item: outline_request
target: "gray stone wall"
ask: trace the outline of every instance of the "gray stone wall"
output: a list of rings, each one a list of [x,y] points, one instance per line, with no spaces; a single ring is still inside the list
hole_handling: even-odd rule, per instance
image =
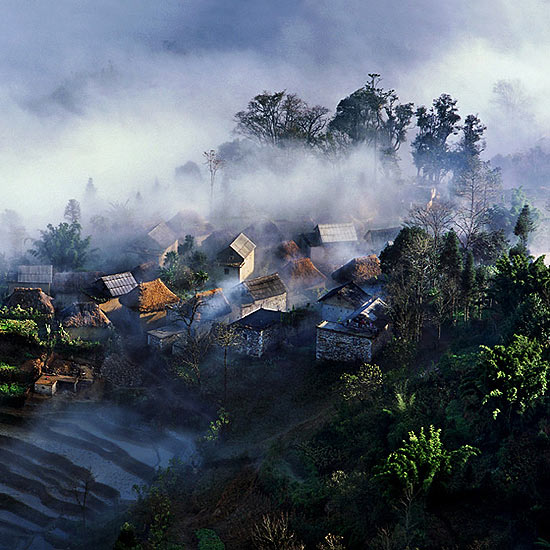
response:
[[[349,362],[369,362],[372,357],[372,343],[370,339],[356,335],[319,328],[317,328],[316,343],[316,356],[317,360],[325,360]]]

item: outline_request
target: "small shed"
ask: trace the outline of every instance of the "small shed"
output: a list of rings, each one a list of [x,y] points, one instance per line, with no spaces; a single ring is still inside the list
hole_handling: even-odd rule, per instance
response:
[[[277,272],[272,274],[244,281],[231,290],[230,297],[231,301],[238,308],[240,316],[245,316],[261,308],[268,310],[282,311],[286,311],[287,307],[287,290],[286,286]]]
[[[45,293],[50,294],[53,277],[53,265],[19,265],[17,269],[17,273],[11,277],[12,280],[8,281],[8,293],[12,293],[15,288],[38,288],[44,291]]]
[[[39,288],[15,288],[6,301],[6,306],[13,308],[19,307],[22,309],[34,312],[49,317],[53,317],[55,311],[52,298]]]
[[[170,305],[178,303],[180,300],[174,293],[170,291],[160,279],[139,284],[132,290],[119,299],[124,308],[124,312],[125,320],[132,331],[139,332],[146,332],[160,326],[165,322],[166,314],[166,308]]]
[[[59,316],[60,322],[65,330],[74,338],[80,338],[84,340],[103,341],[109,338],[112,334],[112,323],[96,303],[91,302],[81,303],[75,303],[61,311]]]
[[[57,376],[44,374],[37,379],[34,384],[34,392],[38,394],[48,396],[52,396],[56,393],[57,389]]]
[[[265,309],[259,309],[229,325],[235,329],[237,337],[236,351],[243,354],[256,357],[260,357],[270,350],[275,348],[282,343],[283,335],[283,327],[282,320],[284,313]]]
[[[183,323],[173,323],[147,332],[147,345],[151,348],[156,350],[163,351],[170,349],[180,336],[186,332],[187,328]]]
[[[318,301],[322,306],[322,314],[324,320],[331,321],[340,321],[344,319],[367,303],[373,298],[353,282],[348,282],[329,291],[321,297]]]
[[[254,253],[256,246],[244,233],[240,233],[237,237],[230,242],[231,243],[218,253],[217,258],[219,265],[223,267],[224,275],[229,279],[233,279],[237,282],[241,282],[248,278],[254,271]]]

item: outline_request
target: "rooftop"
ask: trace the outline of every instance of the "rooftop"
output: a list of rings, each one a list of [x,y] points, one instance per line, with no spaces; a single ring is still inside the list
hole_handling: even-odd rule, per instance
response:
[[[78,327],[97,328],[102,328],[111,326],[111,322],[97,304],[93,303],[75,303],[64,309],[60,314],[63,326],[74,328]]]
[[[363,283],[382,274],[381,273],[380,263],[377,255],[372,255],[354,258],[332,273],[332,278],[341,283],[351,281],[357,284]]]
[[[120,300],[122,304],[131,309],[144,313],[150,313],[163,310],[169,305],[181,301],[174,293],[173,294],[159,278],[153,281],[141,283],[128,293],[123,296]]]
[[[133,290],[138,284],[133,275],[129,272],[122,273],[100,277],[99,281],[101,281],[106,288],[109,294],[113,297],[123,296]]]
[[[237,285],[242,288],[245,294],[247,294],[251,297],[252,301],[255,301],[281,295],[287,293],[287,288],[277,272],[269,275],[247,280]]]
[[[318,270],[313,263],[310,258],[301,258],[299,259],[291,260],[284,266],[281,272],[289,287],[294,290],[297,289],[306,289],[324,285],[326,279],[325,275]]]
[[[321,244],[341,242],[354,242],[358,240],[354,224],[352,223],[340,223],[338,224],[321,224],[317,225],[316,230],[318,231]]]
[[[177,237],[167,225],[163,221],[153,227],[146,235],[162,248],[165,249],[171,246],[177,239]]]
[[[18,267],[17,282],[24,283],[28,283],[47,284],[52,283],[53,275],[53,265],[20,265]]]
[[[250,328],[256,330],[263,330],[276,324],[281,323],[283,315],[281,312],[261,308],[230,324],[246,328]]]
[[[359,286],[352,282],[348,282],[329,291],[321,297],[318,301],[322,303],[332,298],[336,298],[340,302],[342,306],[349,305],[354,310],[360,307],[372,297],[359,287]]]
[[[40,288],[15,288],[6,301],[6,305],[11,308],[14,307],[19,306],[23,309],[29,310],[31,309],[37,313],[49,316],[53,316],[54,312],[54,308],[51,297],[43,292]]]
[[[244,233],[240,233],[228,246],[232,249],[244,259],[257,247]]]

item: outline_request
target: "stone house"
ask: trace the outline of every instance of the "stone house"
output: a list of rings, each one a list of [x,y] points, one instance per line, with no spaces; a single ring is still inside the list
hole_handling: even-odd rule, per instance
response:
[[[165,261],[166,255],[171,252],[178,253],[178,239],[174,232],[163,222],[152,227],[147,233],[134,244],[134,248],[138,255],[145,261],[154,261],[158,266],[162,267]]]
[[[267,352],[279,346],[282,342],[284,334],[282,320],[284,313],[275,311],[259,309],[238,320],[233,322],[230,326],[234,328],[237,338],[237,343],[234,349],[239,353],[255,357],[261,357]]]
[[[20,265],[17,269],[17,273],[9,275],[8,286],[8,294],[11,294],[15,288],[39,288],[47,294],[51,294],[51,288],[53,277],[53,265]]]
[[[123,307],[123,314],[126,327],[129,331],[138,334],[144,334],[148,331],[161,327],[166,323],[166,308],[170,305],[178,303],[180,299],[166,287],[166,285],[159,279],[139,284],[132,290],[120,298],[120,302]]]
[[[281,311],[287,311],[287,288],[277,272],[272,274],[244,281],[232,289],[229,295],[231,302],[237,309],[237,316],[243,317],[261,308],[268,310]]]
[[[105,314],[96,303],[91,302],[79,303],[75,303],[61,311],[59,315],[59,322],[72,338],[80,338],[84,340],[97,341],[105,341],[113,334],[113,326],[111,322]]]
[[[256,246],[244,233],[240,233],[231,243],[217,254],[217,260],[219,264],[223,269],[225,278],[232,280],[238,283],[243,281],[249,277],[254,271],[254,253]]]
[[[385,304],[378,298],[373,298],[370,302],[342,321],[324,321],[317,326],[316,339],[316,360],[323,360],[349,362],[370,362],[375,355],[391,339],[391,327],[387,316]]]
[[[57,377],[53,375],[44,374],[37,379],[34,384],[34,392],[41,395],[52,396],[57,392]]]
[[[360,308],[369,301],[372,297],[353,282],[348,282],[329,291],[318,300],[322,307],[322,318],[327,321],[333,321],[337,322],[347,318],[351,314]]]
[[[171,348],[174,343],[186,332],[187,328],[182,322],[178,323],[176,322],[147,332],[147,345],[152,349],[160,351],[164,351]]]

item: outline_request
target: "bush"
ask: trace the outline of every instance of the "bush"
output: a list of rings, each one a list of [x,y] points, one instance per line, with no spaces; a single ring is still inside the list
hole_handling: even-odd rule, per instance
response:
[[[198,540],[198,550],[225,550],[225,545],[214,531],[210,529],[200,529],[195,532]]]

